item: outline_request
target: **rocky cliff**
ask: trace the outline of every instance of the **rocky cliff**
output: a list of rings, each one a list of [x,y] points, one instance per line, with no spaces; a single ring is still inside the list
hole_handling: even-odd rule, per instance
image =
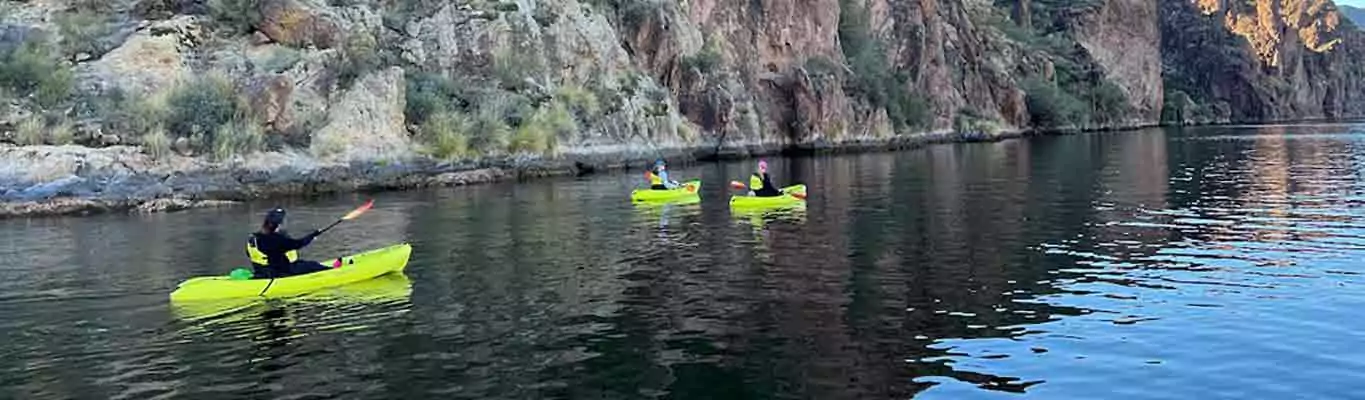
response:
[[[577,170],[669,155],[685,158],[780,150],[996,137],[1031,130],[1118,128],[1153,124],[1275,120],[1359,115],[1361,34],[1327,0],[791,0],[787,1],[669,0],[35,0],[0,2],[0,87],[5,88],[0,110],[0,141],[23,146],[70,143],[115,149],[61,160],[95,159],[137,153],[136,168],[107,163],[113,170],[65,165],[63,177],[39,172],[45,163],[11,163],[0,174],[0,200],[45,201],[43,184],[83,182],[73,193],[104,193],[96,176],[135,177],[158,189],[127,197],[221,197],[224,191],[261,192],[259,175],[300,176],[296,171],[363,171],[332,178],[374,182],[370,171],[424,164],[434,171],[403,169],[405,176],[439,176],[452,170],[510,166]],[[168,183],[164,166],[193,160],[193,175],[213,177],[215,191]],[[258,165],[229,183],[214,171]],[[273,168],[248,162],[263,154],[284,164]],[[300,192],[316,183],[276,182]],[[6,154],[31,154],[23,147],[10,147]]]
[[[1303,0],[1281,1],[1167,0],[1162,2],[1162,51],[1166,74],[1166,89],[1172,100],[1167,102],[1166,120],[1174,122],[1258,122],[1329,118],[1359,117],[1365,109],[1365,86],[1361,86],[1365,71],[1365,36],[1342,16],[1330,0]]]

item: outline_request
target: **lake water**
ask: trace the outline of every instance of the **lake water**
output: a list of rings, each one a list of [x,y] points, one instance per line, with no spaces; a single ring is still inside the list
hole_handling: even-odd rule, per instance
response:
[[[744,179],[753,162],[676,166],[674,179],[699,177],[706,181],[700,205],[641,209],[628,203],[629,190],[641,181],[640,172],[374,195],[375,210],[335,228],[302,253],[315,260],[407,241],[415,246],[406,273],[301,299],[257,303],[232,312],[201,314],[170,304],[168,294],[187,277],[223,273],[244,263],[243,241],[272,202],[168,214],[0,220],[0,399],[392,398],[527,399],[891,399],[1035,398],[1212,399],[1364,398],[1365,348],[1361,344],[1365,299],[1365,127],[1326,125],[1141,131],[935,146],[896,153],[770,160],[776,181],[809,184],[806,210],[767,216],[731,215],[725,181]],[[326,224],[371,195],[283,200],[297,233]]]

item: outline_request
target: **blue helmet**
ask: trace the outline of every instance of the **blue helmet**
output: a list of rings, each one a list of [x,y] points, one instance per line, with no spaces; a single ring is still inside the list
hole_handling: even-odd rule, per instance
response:
[[[271,225],[276,226],[283,224],[286,214],[285,209],[277,207],[271,210],[267,213],[265,217],[264,222]]]

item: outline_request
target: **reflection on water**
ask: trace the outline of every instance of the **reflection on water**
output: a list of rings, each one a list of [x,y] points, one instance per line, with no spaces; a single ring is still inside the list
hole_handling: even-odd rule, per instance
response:
[[[1023,394],[1043,398],[1349,398],[1365,355],[1350,345],[1365,323],[1354,315],[1365,300],[1358,260],[1365,251],[1365,221],[1356,206],[1365,201],[1365,135],[1351,127],[1325,125],[1088,135],[932,147],[903,153],[771,160],[776,184],[807,183],[810,196],[805,208],[748,214],[731,212],[725,183],[750,174],[753,162],[699,165],[673,172],[707,181],[699,204],[632,205],[627,198],[637,173],[378,195],[375,210],[324,235],[304,256],[318,260],[406,241],[415,246],[407,273],[282,301],[170,305],[166,295],[188,276],[222,273],[244,262],[242,242],[269,204],[171,214],[0,221],[0,391],[0,398],[608,398],[735,399],[990,398]],[[295,231],[323,225],[366,198],[351,196],[288,201]]]

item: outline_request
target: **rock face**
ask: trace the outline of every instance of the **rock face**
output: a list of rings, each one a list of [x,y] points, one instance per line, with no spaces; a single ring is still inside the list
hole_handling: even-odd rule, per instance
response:
[[[1164,103],[1162,73],[1161,35],[1157,3],[1149,0],[1105,0],[1096,12],[1079,19],[1075,30],[1077,42],[1104,68],[1103,75],[1120,87],[1136,112],[1136,123],[1156,121],[1159,117]]]
[[[327,160],[354,160],[358,161],[403,159],[413,156],[412,147],[404,122],[405,96],[404,71],[396,66],[366,75],[358,81],[354,87],[340,95],[340,101],[330,109],[327,124],[313,135],[312,148],[313,153]]]
[[[172,19],[152,23],[130,36],[126,42],[85,67],[101,81],[115,85],[135,95],[144,95],[169,88],[190,74],[189,56],[193,48],[200,42],[202,34],[198,22],[194,17],[180,16]]]
[[[325,12],[327,8],[321,4],[313,4],[300,0],[263,0],[260,5],[261,21],[257,28],[273,41],[297,47],[313,46],[322,49],[332,48],[340,43],[344,31],[336,18]]]
[[[1179,108],[1185,120],[1252,122],[1360,116],[1365,108],[1364,86],[1365,40],[1360,31],[1342,23],[1340,15],[1331,2],[1319,0],[1228,2],[1208,0],[1163,0],[1162,5],[1163,57],[1172,70],[1166,77],[1168,90],[1178,90],[1192,105]],[[1189,118],[1191,111],[1203,118]]]
[[[593,165],[617,165],[662,153],[687,158],[813,148],[1001,137],[1031,130],[1128,127],[1158,123],[1252,122],[1361,116],[1365,109],[1365,36],[1327,0],[1092,0],[1080,2],[1015,0],[740,0],[628,1],[544,0],[487,1],[273,0],[233,2],[258,11],[216,22],[212,1],[140,0],[111,8],[128,39],[108,54],[63,55],[58,65],[75,65],[79,87],[121,87],[136,96],[166,89],[185,77],[216,70],[230,75],[238,98],[204,100],[235,118],[247,118],[290,147],[288,168],[274,168],[272,161],[215,163],[206,159],[171,156],[156,159],[116,143],[106,151],[57,147],[3,148],[0,163],[0,200],[45,201],[60,198],[153,198],[187,196],[231,198],[355,178],[346,168],[398,162],[400,170],[363,176],[370,183],[392,178],[411,185],[413,175],[446,176],[431,182],[465,182],[472,164],[518,166],[530,159],[560,167],[584,160]],[[494,148],[461,168],[448,168],[415,150],[427,147],[425,118],[440,113],[451,149],[473,141],[546,144],[544,153]],[[51,32],[65,7],[46,1],[16,4],[4,18],[0,50],[11,51],[31,32]],[[77,105],[34,107],[35,101],[11,99],[4,114],[56,116]],[[161,147],[189,155],[190,139],[178,138]],[[109,132],[124,143],[148,143],[126,132]],[[194,203],[162,202],[148,208],[173,208]],[[68,201],[59,209],[82,209],[90,204]],[[180,170],[201,171],[188,178],[173,173]]]

